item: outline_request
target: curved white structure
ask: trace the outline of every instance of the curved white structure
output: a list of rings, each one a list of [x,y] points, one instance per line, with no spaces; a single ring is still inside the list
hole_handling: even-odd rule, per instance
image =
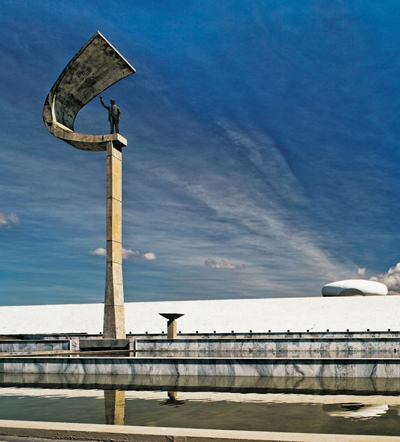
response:
[[[109,87],[124,78],[136,72],[134,68],[105,38],[100,32],[96,33],[71,60],[61,74],[51,89],[46,99],[43,110],[43,120],[48,131],[53,135],[78,149],[93,151],[105,151],[107,146],[110,141],[126,146],[126,140],[120,134],[91,135],[74,132],[74,122],[79,111],[90,101]]]
[[[386,296],[388,292],[387,286],[385,284],[373,281],[365,280],[359,280],[356,279],[352,280],[345,280],[333,282],[324,286],[322,289],[322,295],[325,296]]]

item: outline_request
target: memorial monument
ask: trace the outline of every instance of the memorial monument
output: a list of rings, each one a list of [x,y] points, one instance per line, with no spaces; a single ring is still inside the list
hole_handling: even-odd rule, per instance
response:
[[[46,99],[43,110],[43,118],[45,126],[51,134],[78,149],[89,151],[106,151],[107,165],[106,239],[107,247],[103,338],[125,339],[124,295],[122,271],[122,148],[127,146],[127,140],[119,134],[120,112],[113,99],[110,107],[106,106],[100,97],[103,106],[109,110],[110,134],[104,135],[91,135],[74,132],[74,123],[77,115],[84,106],[103,91],[122,79],[136,72],[134,68],[104,37],[101,33],[97,32],[78,52],[67,65],[51,89]]]

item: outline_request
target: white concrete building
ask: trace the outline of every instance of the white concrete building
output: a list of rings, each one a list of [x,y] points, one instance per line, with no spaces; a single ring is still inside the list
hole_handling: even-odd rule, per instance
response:
[[[250,332],[285,332],[289,330],[293,332],[320,331],[344,331],[348,330],[353,331],[377,331],[400,331],[400,296],[370,296],[368,297],[335,297],[329,298],[315,297],[220,300],[157,302],[129,302],[125,304],[126,330],[133,333],[160,333],[166,330],[166,321],[158,313],[184,313],[183,317],[178,320],[178,331],[185,333],[213,333]],[[81,333],[99,334],[102,330],[103,318],[103,304],[70,304],[66,305],[11,306],[0,307],[0,334]]]

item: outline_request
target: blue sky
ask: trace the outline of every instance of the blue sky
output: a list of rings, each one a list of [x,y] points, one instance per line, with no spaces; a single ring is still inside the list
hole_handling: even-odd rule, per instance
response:
[[[114,97],[122,112],[120,128],[130,145],[124,150],[123,211],[125,301],[189,300],[194,299],[318,296],[324,284],[344,278],[375,278],[388,284],[391,292],[400,292],[400,218],[400,123],[400,4],[397,0],[380,2],[366,0],[188,1],[0,1],[1,100],[0,225],[0,301],[1,305],[103,302],[105,259],[99,250],[105,247],[105,153],[79,151],[49,135],[42,122],[42,109],[46,95],[66,64],[98,29],[134,66],[138,72],[101,94],[107,100]],[[76,120],[76,131],[95,134],[108,132],[107,114],[96,99],[83,109]]]

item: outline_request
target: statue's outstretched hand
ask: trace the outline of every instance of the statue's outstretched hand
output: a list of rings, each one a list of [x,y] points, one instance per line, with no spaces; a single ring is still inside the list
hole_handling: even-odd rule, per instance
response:
[[[99,99],[102,100],[102,96],[99,95]]]

